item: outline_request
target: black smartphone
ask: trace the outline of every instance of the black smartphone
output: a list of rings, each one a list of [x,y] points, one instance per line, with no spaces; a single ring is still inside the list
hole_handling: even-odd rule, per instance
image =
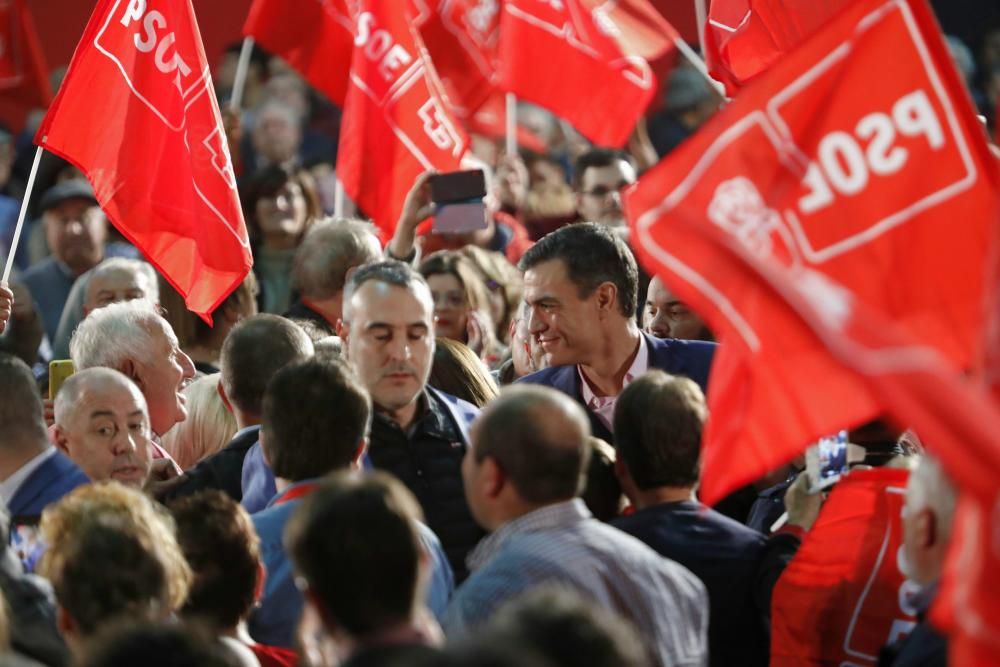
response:
[[[485,173],[481,170],[469,170],[431,175],[429,182],[432,200],[435,206],[433,229],[436,233],[453,234],[466,233],[487,228],[486,211],[483,199],[486,194]]]

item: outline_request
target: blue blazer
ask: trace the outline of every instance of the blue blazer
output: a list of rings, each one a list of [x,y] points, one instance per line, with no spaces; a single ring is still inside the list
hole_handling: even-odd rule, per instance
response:
[[[77,487],[89,483],[89,478],[67,457],[60,452],[56,452],[34,471],[23,483],[7,504],[11,516],[39,515],[46,506],[57,501]]]
[[[707,385],[711,364],[717,344],[712,342],[692,341],[673,339],[662,339],[643,333],[646,340],[649,353],[649,368],[661,370],[671,374],[685,376],[695,381],[707,394]],[[558,390],[574,398],[586,409],[587,407],[583,399],[581,380],[575,364],[547,368],[519,379],[518,382],[537,384],[548,386]],[[587,413],[590,419],[593,435],[613,444],[613,435],[599,418],[588,409]]]

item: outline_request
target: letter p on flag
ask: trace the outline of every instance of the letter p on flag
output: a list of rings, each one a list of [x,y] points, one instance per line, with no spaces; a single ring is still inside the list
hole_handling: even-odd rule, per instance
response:
[[[755,80],[726,108],[626,193],[625,202],[640,259],[710,323],[721,343],[709,383],[710,418],[705,436],[702,498],[709,504],[794,458],[819,437],[885,415],[901,395],[875,391],[867,380],[932,357],[957,373],[975,368],[983,356],[990,262],[996,258],[1000,212],[1000,177],[975,113],[925,0],[858,0]],[[810,327],[788,306],[787,293],[808,306]],[[871,342],[891,330],[899,346]]]
[[[187,307],[210,323],[212,312],[246,276],[253,263],[227,142],[191,0],[101,0],[96,6],[59,91],[36,135],[37,144],[79,167],[93,184],[98,201],[110,220],[184,297]]]

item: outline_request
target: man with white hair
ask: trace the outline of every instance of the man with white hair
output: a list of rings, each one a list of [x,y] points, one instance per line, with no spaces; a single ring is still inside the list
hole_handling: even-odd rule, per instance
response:
[[[177,339],[168,322],[161,317],[146,300],[135,300],[111,304],[92,312],[81,324],[74,334],[70,344],[71,357],[78,371],[95,367],[105,367],[117,370],[135,382],[145,398],[148,408],[150,427],[155,435],[160,436],[186,417],[185,399],[181,392],[182,387],[195,375],[194,363],[179,347]]]
[[[93,481],[111,480],[141,489],[148,479],[152,465],[149,420],[145,399],[134,383],[121,373],[109,368],[90,368],[71,376],[62,387],[55,400],[56,444]]]
[[[945,637],[928,623],[926,616],[937,592],[949,546],[957,497],[955,489],[937,461],[929,456],[924,456],[915,470],[911,472],[907,488],[903,517],[903,535],[904,571],[908,579],[921,587],[920,592],[911,600],[919,622],[905,639],[883,648],[879,664],[900,667],[947,665],[947,642]]]

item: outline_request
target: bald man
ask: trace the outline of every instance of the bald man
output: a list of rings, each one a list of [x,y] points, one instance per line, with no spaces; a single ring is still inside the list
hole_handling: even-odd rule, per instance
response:
[[[150,423],[145,399],[135,384],[120,372],[108,368],[97,367],[81,371],[68,379],[59,392],[55,401],[55,437],[58,448],[77,464],[92,481],[113,480],[135,488],[143,488],[150,475],[152,460]]]
[[[487,621],[502,604],[528,590],[547,584],[575,589],[614,613],[633,622],[655,663],[666,667],[707,665],[708,598],[702,583],[685,568],[663,557],[634,538],[593,518],[580,498],[589,457],[590,423],[582,407],[565,394],[544,386],[520,385],[505,388],[499,399],[488,405],[471,428],[471,442],[462,469],[466,497],[474,518],[491,533],[467,558],[472,574],[458,591],[449,608],[444,627],[449,635],[462,635]]]

